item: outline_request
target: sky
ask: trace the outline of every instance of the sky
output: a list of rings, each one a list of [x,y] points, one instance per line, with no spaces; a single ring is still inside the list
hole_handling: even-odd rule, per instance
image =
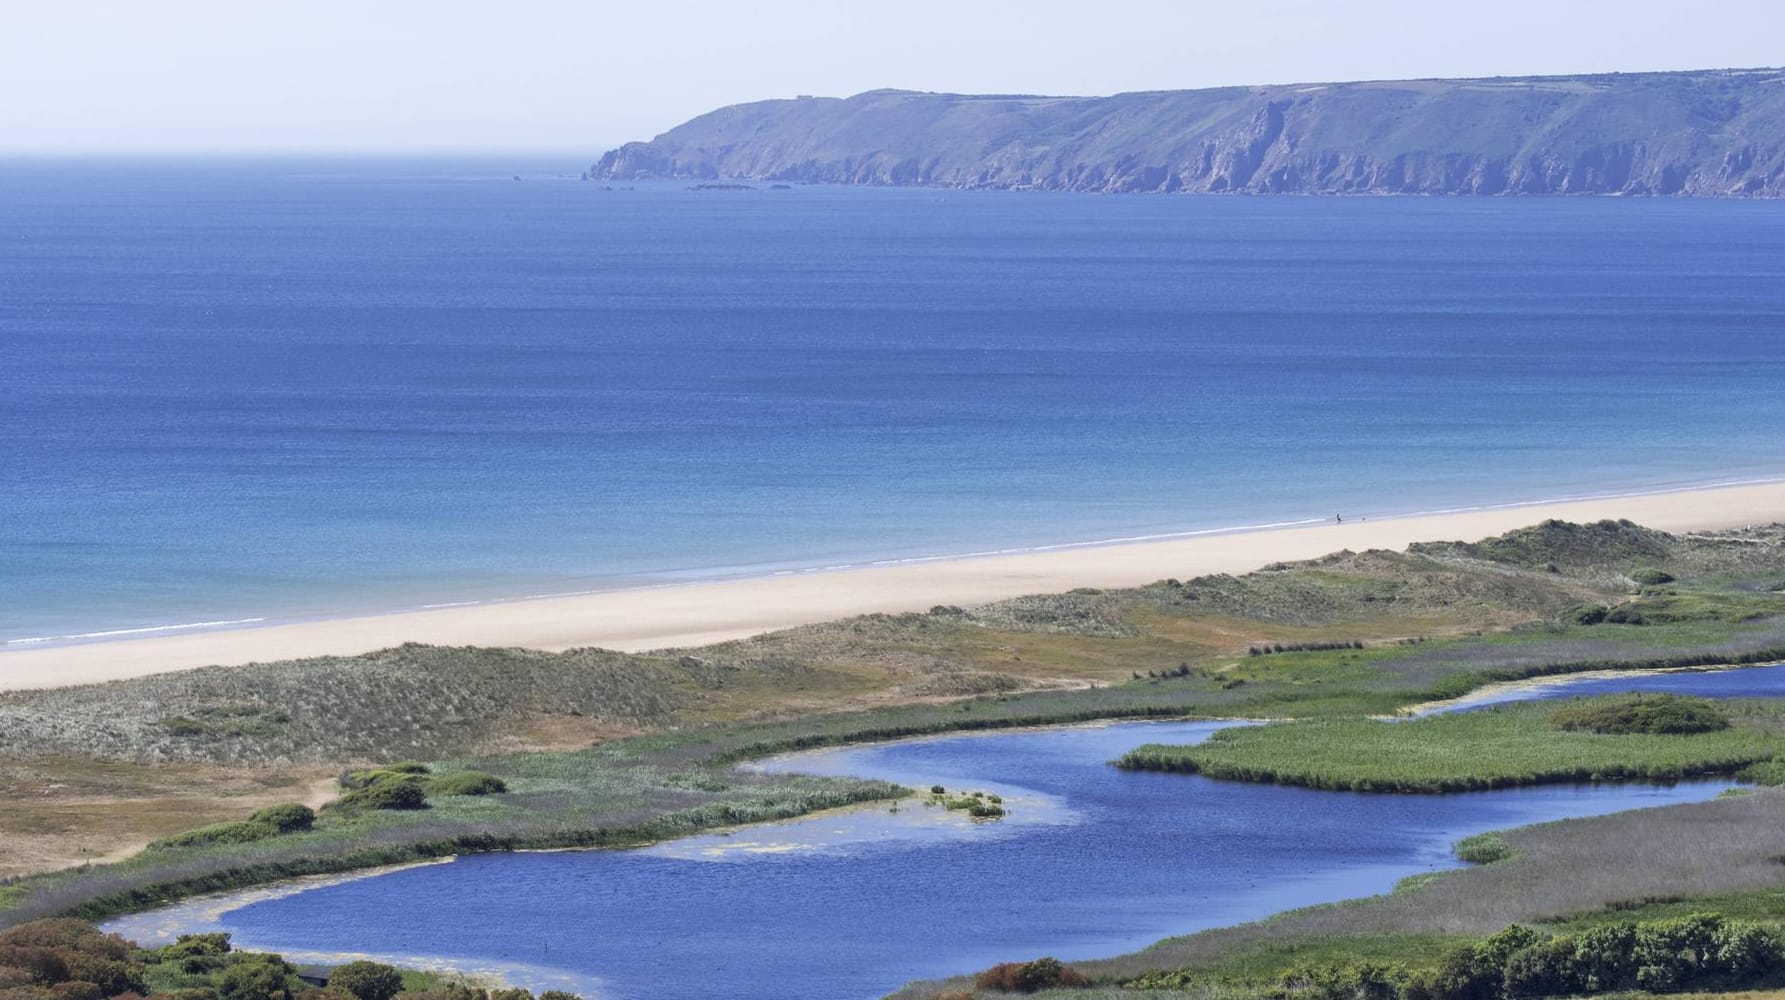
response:
[[[1503,0],[1490,4],[1424,0],[1175,0],[900,0],[749,0],[735,3],[574,0],[0,0],[0,153],[575,152],[592,156],[623,141],[649,138],[693,116],[727,104],[801,94],[841,96],[883,87],[973,93],[1099,94],[1240,84],[1764,66],[1785,62],[1785,3],[1778,0]]]

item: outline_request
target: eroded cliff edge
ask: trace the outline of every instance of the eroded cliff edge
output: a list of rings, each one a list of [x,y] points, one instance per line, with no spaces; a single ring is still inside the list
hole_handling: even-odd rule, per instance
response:
[[[1123,192],[1155,191],[1336,194],[1593,194],[1785,197],[1785,70],[1716,70],[1648,74],[1341,83],[1135,93],[1103,97],[976,96],[883,90],[850,97],[774,100],[731,106],[700,116],[647,142],[629,143],[602,156],[590,176],[610,181],[661,178]]]

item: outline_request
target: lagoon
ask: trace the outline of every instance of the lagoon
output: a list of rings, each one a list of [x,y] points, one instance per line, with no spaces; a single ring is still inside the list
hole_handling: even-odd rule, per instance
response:
[[[912,979],[966,973],[999,961],[1050,954],[1072,961],[1134,950],[1166,936],[1260,918],[1284,909],[1387,891],[1406,876],[1458,866],[1449,849],[1456,840],[1485,830],[1712,798],[1727,782],[1546,787],[1439,796],[1367,795],[1212,781],[1205,778],[1118,770],[1107,763],[1142,742],[1192,742],[1234,722],[1171,722],[1054,728],[934,738],[796,754],[756,766],[1000,793],[1011,811],[1007,820],[981,824],[906,801],[896,813],[876,807],[680,840],[640,850],[483,855],[333,883],[290,894],[245,893],[234,902],[204,901],[117,921],[111,927],[146,943],[175,932],[227,929],[241,945],[319,959],[349,955],[498,972],[523,985],[579,989],[594,998],[873,997]],[[1739,671],[1587,679],[1542,689],[1544,698],[1586,691],[1661,689],[1731,697],[1785,694],[1785,665]]]

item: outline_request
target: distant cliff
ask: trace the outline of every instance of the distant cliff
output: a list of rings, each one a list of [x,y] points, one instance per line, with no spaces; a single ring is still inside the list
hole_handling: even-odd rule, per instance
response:
[[[984,96],[878,91],[847,98],[796,98],[732,106],[698,117],[648,142],[633,142],[603,155],[590,174],[608,180],[663,178],[1122,192],[1156,191],[1336,194],[1597,194],[1785,197],[1785,70],[1732,70],[1564,77],[1347,83],[1134,93],[1095,98]]]

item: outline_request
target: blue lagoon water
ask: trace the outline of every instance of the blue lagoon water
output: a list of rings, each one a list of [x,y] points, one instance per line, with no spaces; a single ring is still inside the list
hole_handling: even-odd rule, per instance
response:
[[[1366,515],[1785,475],[1784,204],[1610,199],[1362,199],[1127,197],[810,188],[732,193],[575,183],[576,163],[0,163],[0,641],[243,617],[314,615],[1349,514]]]
[[[1218,781],[1193,776],[1119,771],[1107,763],[1143,742],[1196,742],[1227,723],[1126,723],[946,737],[798,754],[767,763],[771,769],[884,778],[910,785],[997,792],[1012,811],[1007,819],[983,825],[906,803],[897,815],[876,807],[670,842],[645,850],[482,855],[299,891],[240,894],[116,921],[109,927],[144,942],[205,929],[228,930],[243,944],[328,961],[355,955],[494,972],[538,988],[564,986],[600,998],[664,1000],[712,997],[833,1000],[879,996],[912,979],[962,974],[1001,961],[1051,954],[1069,960],[1105,957],[1143,947],[1162,937],[1264,917],[1284,909],[1387,891],[1404,876],[1458,866],[1450,845],[1473,833],[1542,821],[1710,799],[1728,782],[1555,786],[1448,795],[1355,794]],[[1710,696],[1778,696],[1785,691],[1785,665],[1726,672],[1669,675],[1674,689]],[[1550,688],[1543,697],[1654,688],[1655,677],[1629,677]]]

